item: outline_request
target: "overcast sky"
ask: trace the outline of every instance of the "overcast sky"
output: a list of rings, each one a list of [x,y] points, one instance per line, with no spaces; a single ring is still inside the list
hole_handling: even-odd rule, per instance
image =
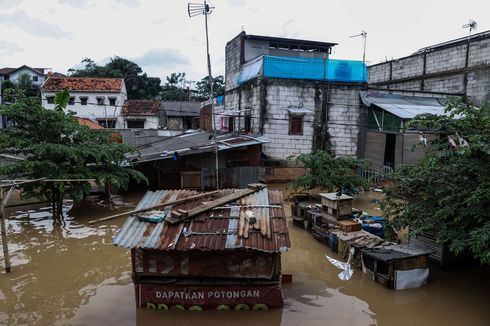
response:
[[[35,67],[48,67],[63,74],[70,68],[77,66],[83,58],[89,57],[98,63],[116,55],[135,61],[151,76],[164,77],[172,72],[185,71],[190,80],[198,80],[206,75],[205,37],[203,15],[192,18],[187,17],[187,1],[179,0],[0,0],[0,67],[17,67],[24,64]],[[412,0],[408,1],[384,0],[303,0],[299,1],[281,0],[215,0],[211,2],[216,8],[209,18],[210,41],[213,75],[224,74],[224,51],[226,43],[243,29],[250,34],[295,38],[340,43],[334,49],[333,58],[362,60],[362,39],[348,37],[367,30],[367,63],[375,63],[408,55],[420,48],[467,35],[468,31],[461,28],[471,18],[478,22],[478,33],[490,29],[490,0]]]

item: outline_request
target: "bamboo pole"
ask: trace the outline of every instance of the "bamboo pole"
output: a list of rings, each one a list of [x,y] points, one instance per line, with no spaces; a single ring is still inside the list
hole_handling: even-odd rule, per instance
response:
[[[0,225],[4,256],[5,264],[5,269],[6,273],[10,273],[11,269],[8,248],[7,239],[6,226],[5,222],[6,218],[5,213],[5,207],[15,189],[15,185],[12,185],[10,189],[6,195],[2,200],[0,206]]]
[[[141,209],[124,212],[90,221],[87,223],[90,225],[114,219],[120,217],[124,216],[143,212],[151,210],[168,206],[180,204],[186,202],[213,195],[217,194],[221,191],[216,190],[213,191],[197,195],[181,199],[170,201],[157,205]]]
[[[4,185],[0,185],[0,188],[7,188],[12,186],[16,186],[24,184],[32,183],[37,182],[44,181],[47,179],[45,178],[38,178],[40,179],[26,180],[0,180],[0,182],[10,182],[11,184]]]

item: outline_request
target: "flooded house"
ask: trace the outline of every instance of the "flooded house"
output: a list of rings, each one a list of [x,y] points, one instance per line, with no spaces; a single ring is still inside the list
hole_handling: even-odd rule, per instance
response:
[[[306,154],[318,149],[329,149],[336,155],[357,155],[359,146],[361,103],[358,91],[365,90],[367,78],[367,70],[364,62],[332,58],[332,49],[338,44],[329,42],[258,35],[253,35],[242,32],[226,43],[225,56],[225,95],[223,107],[216,109],[216,129],[231,132],[244,130],[245,132],[258,133],[270,139],[270,143],[264,145],[263,150],[269,166],[268,173],[272,180],[291,179],[300,174],[289,162],[288,158],[293,155]]]
[[[373,170],[380,172],[395,169],[401,164],[416,165],[424,154],[424,144],[434,136],[434,131],[428,130],[421,130],[415,126],[407,128],[407,123],[417,115],[424,114],[444,115],[446,99],[441,97],[415,96],[388,93],[387,91],[365,91],[359,93],[362,101],[367,110],[367,127],[365,131],[364,142],[360,155],[371,162]]]
[[[283,303],[281,284],[281,253],[291,247],[283,203],[282,192],[269,190],[263,185],[251,185],[244,189],[226,189],[204,194],[190,190],[163,190],[147,192],[135,209],[140,210],[164,203],[175,204],[141,213],[130,215],[112,242],[117,246],[131,249],[132,272],[137,306],[162,310],[170,309],[189,310],[264,310],[281,307]]]
[[[192,189],[203,190],[216,188],[216,149],[218,153],[218,168],[220,188],[241,188],[250,183],[257,182],[262,179],[264,169],[261,167],[262,145],[268,143],[267,139],[259,135],[235,135],[231,134],[217,135],[216,141],[212,132],[204,131],[198,131],[175,136],[138,147],[139,153],[130,159],[137,169],[144,173],[149,179],[151,189]]]

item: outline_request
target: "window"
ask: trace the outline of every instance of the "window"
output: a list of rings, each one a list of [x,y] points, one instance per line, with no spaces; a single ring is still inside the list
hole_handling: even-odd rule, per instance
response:
[[[46,96],[47,103],[50,104],[54,104],[54,96]]]
[[[83,97],[79,97],[80,99],[81,105],[87,105],[88,99],[89,98],[85,96]]]
[[[105,119],[103,120],[98,120],[98,124],[101,126],[105,128],[115,128],[116,122],[117,121],[113,119],[109,119],[105,120]]]
[[[144,124],[145,120],[127,120],[127,128],[130,129],[142,129],[144,128]]]
[[[116,104],[116,98],[112,97],[110,97],[109,100],[109,105],[111,106],[115,106]]]
[[[68,105],[74,105],[75,101],[75,97],[69,97]]]
[[[9,75],[4,75],[3,79],[5,80],[9,80]]]
[[[233,132],[234,130],[234,117],[229,117],[228,120],[228,130],[229,132]]]
[[[248,113],[245,115],[244,124],[244,129],[245,133],[250,133],[252,128],[251,127],[251,117],[250,113]]]
[[[290,115],[289,124],[289,134],[292,135],[302,135],[303,133],[303,116],[297,115]]]
[[[38,76],[32,76],[32,81],[34,82],[38,82]]]
[[[97,104],[100,105],[104,105],[105,101],[105,98],[103,97],[96,97],[97,101]]]

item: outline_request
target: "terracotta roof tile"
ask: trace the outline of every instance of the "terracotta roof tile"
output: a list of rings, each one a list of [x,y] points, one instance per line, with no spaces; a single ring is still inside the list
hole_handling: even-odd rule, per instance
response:
[[[124,80],[121,78],[102,78],[80,77],[56,77],[52,76],[54,77],[49,77],[42,87],[43,91],[60,91],[64,90],[71,91],[102,92],[118,92],[121,90]]]
[[[97,123],[89,119],[85,118],[80,118],[78,117],[76,118],[79,124],[85,126],[89,127],[91,129],[105,129],[105,128],[101,126]]]
[[[126,100],[124,103],[122,113],[124,115],[158,115],[160,110],[161,102],[157,100]]]

